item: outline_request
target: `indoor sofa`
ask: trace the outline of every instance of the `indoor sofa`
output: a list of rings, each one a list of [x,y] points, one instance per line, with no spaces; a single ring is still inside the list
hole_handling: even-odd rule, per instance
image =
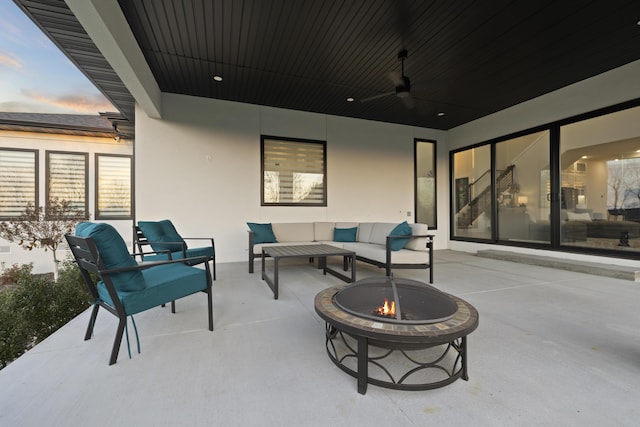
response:
[[[261,257],[263,247],[267,246],[282,245],[329,244],[355,252],[356,259],[385,269],[386,276],[390,276],[392,269],[429,269],[429,283],[433,283],[433,236],[428,234],[428,227],[424,224],[419,224],[376,222],[306,222],[302,223],[270,223],[266,224],[248,223],[249,227],[249,274],[254,272],[254,260]]]
[[[610,220],[600,219],[605,216],[592,213],[591,209],[576,209],[572,210],[561,210],[561,218],[563,221],[563,225],[580,224],[586,228],[586,238],[623,239],[623,234],[628,238],[636,238],[640,237],[640,222],[625,220]]]

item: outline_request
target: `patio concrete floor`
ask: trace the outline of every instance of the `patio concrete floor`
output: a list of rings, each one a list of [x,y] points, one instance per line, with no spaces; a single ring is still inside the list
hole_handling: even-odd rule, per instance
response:
[[[218,279],[214,284],[214,333],[206,329],[206,298],[203,293],[178,301],[176,315],[167,308],[157,308],[135,316],[143,352],[137,355],[132,329],[132,359],[128,358],[124,339],[117,365],[107,364],[116,325],[115,316],[100,311],[92,341],[82,341],[88,318],[88,310],[0,372],[0,426],[380,426],[472,425],[477,426],[640,426],[640,285],[629,281],[484,258],[452,251],[435,251],[435,287],[463,298],[477,308],[481,319],[478,329],[469,336],[469,382],[460,380],[446,387],[427,391],[396,391],[369,385],[366,395],[357,394],[356,380],[335,367],[325,353],[324,324],[313,309],[314,294],[325,288],[343,283],[303,262],[283,265],[280,272],[280,299],[276,301],[258,273],[248,274],[246,263],[218,264]],[[358,278],[384,274],[381,270],[358,262]],[[427,280],[426,271],[398,270],[396,276]]]

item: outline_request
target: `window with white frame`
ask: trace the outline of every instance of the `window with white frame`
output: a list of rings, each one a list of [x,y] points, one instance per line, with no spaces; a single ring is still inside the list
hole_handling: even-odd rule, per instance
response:
[[[64,200],[70,202],[69,208],[83,216],[87,216],[88,210],[88,153],[46,151],[46,193],[47,205],[51,204],[54,200],[60,201]]]
[[[267,136],[261,136],[261,178],[262,182],[261,193],[261,205],[266,206],[327,206],[326,147],[326,142]]]
[[[0,149],[0,219],[9,219],[21,216],[28,204],[38,206],[38,154],[37,150],[4,149]]]
[[[96,219],[132,219],[132,156],[128,155],[118,155],[96,154]]]

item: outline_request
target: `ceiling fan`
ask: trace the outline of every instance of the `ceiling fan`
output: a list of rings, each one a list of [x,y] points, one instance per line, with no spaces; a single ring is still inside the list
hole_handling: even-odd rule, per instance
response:
[[[395,90],[366,98],[361,99],[360,102],[367,102],[394,94],[403,101],[404,105],[408,108],[415,108],[415,102],[411,95],[411,85],[409,77],[404,75],[404,61],[408,55],[408,51],[404,49],[399,52],[397,57],[401,62],[401,72],[399,73],[396,71],[389,73],[388,77],[395,86]]]

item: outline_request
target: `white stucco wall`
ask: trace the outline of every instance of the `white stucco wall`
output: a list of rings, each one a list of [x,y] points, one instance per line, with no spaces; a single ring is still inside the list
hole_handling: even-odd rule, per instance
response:
[[[457,127],[448,131],[447,140],[451,150],[475,144],[495,138],[535,127],[631,100],[640,98],[640,61],[635,61],[624,66],[560,89],[531,100]]]
[[[326,221],[414,221],[414,202],[413,151],[414,137],[438,141],[438,181],[447,183],[448,165],[445,132],[436,130],[252,105],[172,94],[163,94],[162,104],[163,116],[161,120],[149,118],[140,108],[136,112],[136,198],[137,220],[171,219],[183,236],[215,236],[218,263],[247,260],[247,222]],[[260,138],[261,134],[275,136],[322,140],[327,140],[328,207],[260,207]],[[447,248],[448,191],[438,189],[439,227],[436,231],[436,248]]]

